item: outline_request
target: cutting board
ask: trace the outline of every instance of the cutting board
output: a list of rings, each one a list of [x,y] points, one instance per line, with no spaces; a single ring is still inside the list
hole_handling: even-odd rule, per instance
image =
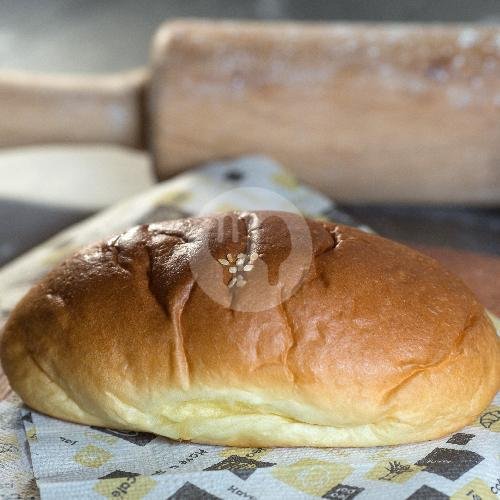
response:
[[[467,285],[471,288],[483,304],[492,312],[500,316],[500,257],[485,255],[469,252],[460,251],[446,248],[418,246],[417,249],[441,262],[447,268],[462,278]],[[5,376],[0,367],[0,401],[10,394],[11,390]]]

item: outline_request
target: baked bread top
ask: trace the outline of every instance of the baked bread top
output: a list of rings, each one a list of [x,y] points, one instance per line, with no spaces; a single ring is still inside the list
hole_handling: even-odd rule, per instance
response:
[[[368,446],[404,443],[437,438],[470,423],[489,403],[499,387],[499,340],[484,310],[466,286],[432,259],[395,242],[339,224],[310,220],[281,211],[226,214],[139,226],[105,242],[89,246],[65,261],[33,288],[17,306],[6,325],[1,347],[1,362],[13,388],[32,408],[53,416],[85,424],[158,433],[171,438],[226,445],[251,446]]]

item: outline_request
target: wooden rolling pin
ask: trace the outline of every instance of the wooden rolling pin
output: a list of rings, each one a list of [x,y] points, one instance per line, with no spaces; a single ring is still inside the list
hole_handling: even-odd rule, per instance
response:
[[[149,70],[105,77],[68,78],[0,75],[0,147],[46,142],[108,142],[151,149],[159,179],[202,162],[251,153],[264,153],[283,163],[305,181],[341,201],[426,202],[492,204],[500,201],[500,26],[327,24],[179,21],[163,25],[155,40]]]

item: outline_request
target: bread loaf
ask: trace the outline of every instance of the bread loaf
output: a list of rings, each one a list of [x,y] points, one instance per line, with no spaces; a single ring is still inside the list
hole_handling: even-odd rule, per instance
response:
[[[374,446],[420,441],[441,437],[470,423],[489,403],[499,388],[499,342],[492,323],[467,287],[433,260],[395,242],[342,225],[310,220],[282,212],[233,213],[138,226],[106,242],[90,245],[60,265],[31,290],[17,306],[6,324],[1,347],[1,363],[13,388],[28,405],[51,416],[96,426],[152,432],[174,439],[236,446]]]

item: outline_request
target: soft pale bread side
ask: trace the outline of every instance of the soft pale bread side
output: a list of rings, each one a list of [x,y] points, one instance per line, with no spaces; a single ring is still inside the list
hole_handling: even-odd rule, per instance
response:
[[[13,388],[30,406],[49,415],[87,424],[153,432],[177,439],[216,444],[246,446],[375,446],[439,438],[468,424],[488,405],[499,387],[499,340],[484,310],[464,284],[431,259],[394,242],[347,227],[320,221],[308,221],[314,256],[292,296],[277,307],[258,312],[235,311],[213,300],[194,279],[190,265],[206,243],[214,260],[245,252],[250,246],[259,254],[259,264],[280,281],[279,268],[290,253],[290,239],[283,230],[283,217],[290,232],[299,232],[301,219],[290,214],[257,212],[175,221],[137,227],[109,241],[86,248],[54,270],[21,301],[7,323],[2,342],[2,364]],[[246,286],[227,289],[232,302],[252,304],[260,290],[259,273],[249,273]],[[224,270],[224,287],[232,277]]]

